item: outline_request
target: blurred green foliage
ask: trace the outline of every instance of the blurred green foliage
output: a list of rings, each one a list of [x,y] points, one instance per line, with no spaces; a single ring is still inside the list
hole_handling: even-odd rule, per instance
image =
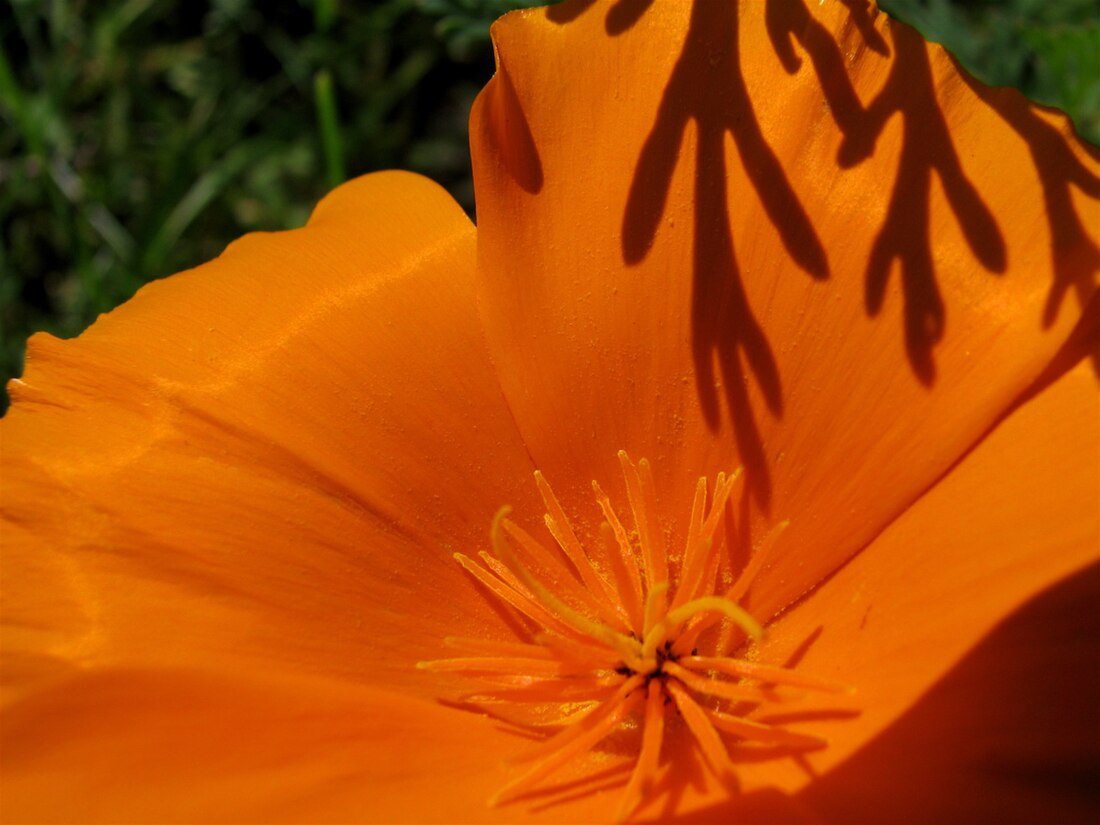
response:
[[[472,99],[494,70],[487,23],[522,2],[386,0],[356,4],[334,0],[113,0],[0,0],[0,383],[20,371],[24,339],[35,329],[71,337],[148,281],[216,257],[230,240],[248,231],[301,226],[318,198],[347,176],[384,168],[413,168],[441,182],[472,209],[465,122]]]
[[[243,232],[297,227],[323,193],[347,177],[384,167],[420,171],[445,184],[468,210],[473,207],[465,124],[473,96],[493,72],[488,23],[507,10],[536,3],[519,0],[187,0],[0,0],[0,382],[20,372],[24,339],[35,329],[71,337],[143,283],[210,259]],[[1016,85],[1036,99],[1073,113],[1083,134],[1100,144],[1100,26],[1092,0],[1017,0],[997,3],[938,0],[883,0],[883,7],[945,44],[987,82]]]
[[[929,40],[945,45],[969,71],[989,85],[1017,87],[1032,100],[1064,110],[1074,121],[1080,136],[1100,146],[1100,4],[1093,0],[880,0],[880,7],[917,28]]]

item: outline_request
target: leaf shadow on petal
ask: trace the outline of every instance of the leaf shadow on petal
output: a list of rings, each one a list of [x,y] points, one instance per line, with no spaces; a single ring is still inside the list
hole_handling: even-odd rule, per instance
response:
[[[875,28],[874,19],[879,13],[876,5],[869,0],[839,0],[848,9],[850,22],[855,25],[862,37],[863,43],[877,53],[887,55],[889,50],[885,40],[880,32]]]
[[[894,32],[894,55],[885,86],[846,131],[836,159],[843,168],[853,167],[870,156],[889,119],[897,113],[902,119],[902,148],[886,218],[874,241],[865,277],[865,305],[869,315],[877,315],[882,310],[892,263],[900,263],[904,305],[904,334],[907,353],[913,372],[926,384],[934,382],[936,372],[932,349],[943,337],[946,324],[945,307],[936,281],[931,228],[930,201],[933,172],[939,177],[950,205],[974,257],[989,273],[1003,273],[1008,265],[1005,243],[994,217],[963,170],[937,97],[925,40],[912,28],[896,25]]]
[[[1089,234],[1089,220],[1071,200],[1071,187],[1093,197],[1100,188],[1100,178],[1074,154],[1064,134],[1014,91],[986,89],[958,69],[962,82],[937,77],[932,58],[935,52],[912,27],[890,21],[867,0],[841,0],[841,19],[831,26],[807,0],[765,0],[764,24],[776,56],[789,74],[799,72],[807,62],[840,135],[834,163],[841,174],[873,158],[895,168],[892,184],[882,186],[885,215],[870,231],[871,249],[863,272],[865,312],[872,318],[881,315],[895,277],[902,301],[901,332],[910,369],[918,380],[930,388],[937,378],[936,350],[946,332],[949,312],[940,285],[937,228],[945,221],[958,227],[975,273],[1002,274],[1010,265],[1004,232],[963,163],[946,111],[950,97],[968,83],[1028,144],[1043,188],[1055,275],[1041,322],[1050,327],[1071,290],[1083,308],[1095,289],[1100,250]],[[756,196],[790,261],[817,280],[830,275],[826,249],[784,170],[785,159],[774,151],[750,100],[739,53],[739,3],[692,3],[689,29],[636,163],[621,226],[622,261],[629,267],[645,261],[661,227],[675,171],[681,163],[689,127],[695,127],[694,190],[691,321],[697,397],[707,425],[717,432],[727,414],[747,478],[743,512],[751,500],[767,515],[773,489],[760,423],[760,415],[784,416],[784,386],[768,332],[749,300],[730,225],[729,201]],[[547,9],[549,19],[562,25],[597,7],[606,9],[605,28],[613,36],[628,31],[653,8],[650,0],[621,0],[603,8],[586,0],[575,0]],[[855,90],[853,68],[865,50],[886,57],[885,82],[865,104]],[[733,191],[727,137],[731,140],[754,193]],[[900,126],[901,144],[895,159],[879,146],[890,123]],[[945,215],[932,215],[936,182],[945,197]],[[755,408],[749,398],[757,394],[765,409]]]
[[[628,197],[622,227],[622,251],[626,265],[636,265],[645,258],[654,241],[689,122],[694,122],[697,132],[693,253],[692,342],[698,396],[709,427],[715,431],[721,426],[717,383],[724,390],[741,461],[746,468],[747,490],[764,512],[770,508],[771,479],[758,426],[751,407],[744,372],[750,371],[772,416],[783,416],[783,391],[773,351],[748,302],[734,249],[728,213],[728,178],[724,141],[731,136],[751,182],[786,251],[799,267],[818,280],[830,274],[825,250],[756,118],[739,62],[737,5],[730,3],[694,3],[684,47],[664,91],[653,128],[643,145]],[[708,77],[720,78],[718,83],[701,82]]]
[[[547,7],[546,12],[547,19],[559,25],[569,23],[577,19],[595,4],[597,0],[568,0]]]
[[[605,30],[609,35],[614,36],[624,33],[636,24],[655,0],[618,0],[608,10],[605,19]],[[596,0],[572,0],[572,2],[563,2],[547,8],[547,18],[558,25],[571,22],[596,4]]]
[[[990,209],[964,172],[941,106],[926,44],[917,31],[905,25],[891,24],[893,51],[887,82],[870,103],[864,107],[848,81],[845,63],[856,61],[863,47],[887,56],[891,50],[873,22],[879,13],[864,0],[842,0],[862,39],[845,59],[833,34],[810,14],[803,0],[767,0],[765,20],[774,49],[785,69],[794,74],[803,64],[793,47],[792,37],[810,57],[829,111],[843,136],[836,158],[841,168],[852,168],[871,156],[888,120],[898,114],[903,122],[903,145],[886,217],[877,234],[865,275],[865,306],[871,317],[881,312],[892,264],[899,263],[904,305],[904,337],[911,370],[925,385],[935,380],[934,348],[944,336],[946,312],[936,279],[929,208],[933,172],[939,178],[953,214],[978,265],[993,275],[1006,272],[1009,263],[1004,237]],[[1095,291],[1100,263],[1100,249],[1088,234],[1070,195],[1071,186],[1092,197],[1100,197],[1100,178],[1072,153],[1064,135],[1016,90],[986,87],[951,58],[959,79],[1026,141],[1041,182],[1051,243],[1053,281],[1043,313],[1043,327],[1051,327],[1068,291],[1073,290],[1083,309]],[[1082,142],[1083,151],[1100,161],[1100,151]],[[1093,355],[1093,366],[1100,375],[1100,356]]]
[[[1025,140],[1040,177],[1050,238],[1051,261],[1054,277],[1043,312],[1043,325],[1048,328],[1056,320],[1067,294],[1072,290],[1081,308],[1086,307],[1100,281],[1100,248],[1089,235],[1072,201],[1072,189],[1076,189],[1094,198],[1100,198],[1100,176],[1093,172],[1070,150],[1064,137],[1054,125],[1040,117],[1036,108],[1014,89],[986,87],[960,68],[960,75],[970,89]],[[1100,149],[1081,141],[1079,145],[1093,159],[1100,162]],[[1100,376],[1100,355],[1094,353],[1092,359],[1094,370]],[[1092,217],[1095,224],[1100,221],[1100,207]]]
[[[748,300],[734,248],[727,206],[729,173],[724,143],[727,134],[732,137],[745,172],[790,260],[816,280],[830,275],[826,251],[759,124],[747,90],[738,50],[738,9],[736,4],[694,3],[685,44],[667,84],[652,129],[641,150],[624,213],[621,238],[624,261],[629,267],[644,260],[656,237],[690,121],[696,127],[692,323],[696,385],[702,411],[711,430],[720,428],[719,386],[723,392],[752,500],[768,513],[772,484],[758,422],[749,401],[749,380],[754,380],[769,413],[779,419],[783,414],[783,388],[773,349]],[[928,49],[918,32],[904,25],[891,26],[893,44],[886,84],[865,107],[859,99],[847,71],[853,55],[844,56],[835,35],[812,15],[803,0],[767,0],[764,23],[781,64],[792,74],[802,65],[795,41],[808,57],[830,113],[842,135],[836,158],[839,169],[854,167],[871,157],[888,121],[898,114],[902,122],[902,147],[885,217],[875,236],[865,274],[865,308],[870,317],[881,313],[894,264],[900,271],[905,349],[913,374],[927,386],[937,377],[934,351],[946,329],[946,309],[936,277],[930,208],[933,174],[939,179],[954,217],[977,264],[991,274],[1003,273],[1008,265],[1005,239],[990,209],[964,171],[937,94]],[[861,35],[856,50],[891,53],[867,3],[847,0],[848,25]],[[1071,244],[1085,237],[1076,218],[1068,222]],[[1043,183],[1059,214],[1056,183]],[[1024,135],[1035,148],[1042,135]],[[719,84],[705,82],[708,77],[722,78]]]

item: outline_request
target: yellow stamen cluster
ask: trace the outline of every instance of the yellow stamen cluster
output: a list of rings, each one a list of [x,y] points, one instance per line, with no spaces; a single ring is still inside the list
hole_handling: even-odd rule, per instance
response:
[[[656,522],[656,497],[650,465],[644,459],[635,464],[623,451],[619,455],[635,529],[628,534],[603,490],[593,481],[593,490],[604,517],[602,547],[587,553],[546,479],[538,471],[534,476],[546,507],[545,524],[561,551],[551,551],[508,518],[510,508],[500,510],[491,526],[492,554],[480,552],[480,562],[460,553],[454,558],[491,592],[539,626],[528,643],[449,638],[445,642],[466,656],[418,663],[422,669],[476,676],[488,684],[468,699],[485,706],[515,703],[553,707],[550,713],[526,725],[560,728],[530,755],[531,766],[497,793],[491,805],[529,793],[558,769],[588,751],[640,713],[642,731],[640,749],[617,815],[620,821],[630,816],[658,780],[667,706],[675,707],[709,768],[720,780],[734,785],[734,769],[722,736],[799,749],[821,747],[825,741],[746,719],[744,709],[782,700],[777,685],[836,692],[842,687],[789,669],[734,658],[728,654],[744,636],[759,640],[764,630],[739,604],[787,523],[774,526],[736,579],[729,573],[719,528],[741,471],[718,475],[708,508],[706,478],[698,481],[682,557],[670,560],[663,533]],[[702,636],[711,655],[698,655]]]

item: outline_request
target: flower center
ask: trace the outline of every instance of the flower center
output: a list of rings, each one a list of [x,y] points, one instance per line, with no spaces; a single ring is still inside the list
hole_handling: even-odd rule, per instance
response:
[[[785,667],[768,665],[729,655],[747,639],[761,639],[763,627],[739,605],[788,522],[775,524],[742,570],[734,575],[721,530],[730,496],[740,480],[740,472],[718,474],[708,501],[708,482],[699,478],[682,553],[670,556],[658,519],[651,467],[644,459],[636,463],[619,452],[634,528],[629,533],[598,482],[591,485],[602,514],[601,543],[586,550],[545,478],[537,471],[534,478],[547,509],[543,521],[558,548],[550,549],[508,518],[511,508],[501,508],[490,529],[492,553],[479,553],[480,562],[457,552],[455,559],[494,595],[520,613],[531,627],[527,640],[510,642],[449,638],[444,643],[466,655],[418,663],[420,669],[461,674],[482,679],[484,687],[464,698],[479,709],[525,727],[554,730],[530,755],[530,766],[496,794],[489,804],[508,801],[532,791],[556,771],[593,748],[635,718],[641,718],[641,744],[617,817],[624,820],[641,804],[659,779],[667,715],[678,714],[707,766],[724,784],[735,787],[735,771],[725,743],[730,738],[802,750],[824,747],[826,741],[746,718],[746,713],[760,706],[784,701],[786,687],[836,692],[844,687]]]

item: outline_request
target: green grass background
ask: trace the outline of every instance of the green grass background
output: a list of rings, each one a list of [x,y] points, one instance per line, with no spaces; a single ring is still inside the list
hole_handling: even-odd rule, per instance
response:
[[[300,226],[323,193],[348,177],[383,168],[411,168],[444,183],[468,210],[474,207],[465,129],[470,102],[493,68],[488,25],[505,10],[536,3],[520,0],[366,0],[0,0],[0,383],[20,373],[25,338],[36,329],[71,337],[147,282],[212,258],[244,232]],[[1066,110],[1086,138],[1100,145],[1100,21],[1094,0],[968,0],[881,0],[882,7],[948,47],[986,83],[1016,86],[1034,99]]]

